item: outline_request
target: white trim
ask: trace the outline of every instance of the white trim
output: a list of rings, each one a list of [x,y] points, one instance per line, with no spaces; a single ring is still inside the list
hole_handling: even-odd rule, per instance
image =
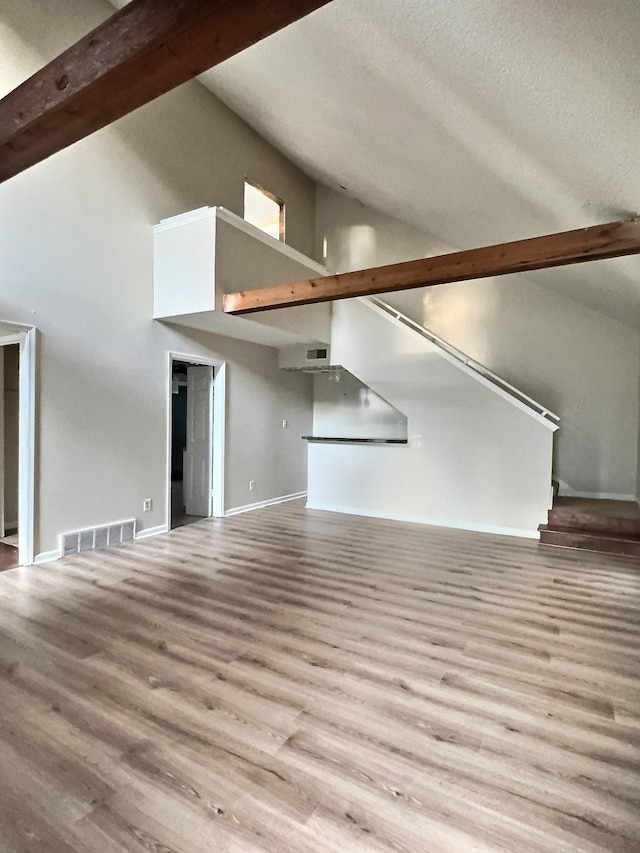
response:
[[[16,342],[20,343],[19,335],[33,330],[35,327],[25,324],[18,323],[13,321],[8,321],[0,319],[0,336],[3,340],[6,338],[13,338],[16,340],[7,340],[8,343]]]
[[[307,492],[305,491],[300,492],[266,500],[230,509],[225,512],[225,517],[229,517],[269,506],[307,497]]]
[[[606,500],[610,500],[626,502],[635,502],[638,500],[635,495],[599,492],[590,492],[574,491],[570,489],[563,489],[560,487],[558,494],[559,497],[569,497],[593,499]]]
[[[213,494],[211,506],[212,517],[224,517],[225,460],[226,456],[225,442],[226,438],[226,361],[209,357],[168,351],[168,357],[166,427],[166,491],[165,502],[166,521],[165,525],[167,530],[171,529],[171,464],[172,442],[172,368],[174,360],[196,365],[213,366],[213,406],[212,457],[213,472],[212,487]]]
[[[153,234],[160,233],[194,222],[209,218],[218,218],[293,260],[303,265],[322,276],[326,276],[330,273],[326,267],[313,260],[284,242],[267,234],[241,217],[221,206],[203,207],[161,220],[159,224],[153,226]]]
[[[169,532],[169,527],[167,523],[135,532],[134,537],[135,541],[144,539]]]
[[[20,565],[31,565],[34,561],[35,489],[35,406],[36,384],[36,343],[37,333],[35,328],[13,323],[2,323],[8,327],[14,327],[17,331],[0,334],[0,345],[4,346],[16,343],[20,345],[19,376],[19,410],[18,515],[18,548]]]
[[[306,507],[308,509],[325,511],[376,518],[382,518],[390,520],[415,523],[452,529],[533,539],[539,539],[540,535],[538,531],[491,525],[469,523],[418,516],[400,513],[390,513],[353,507],[313,503],[307,502]]]
[[[213,472],[212,477],[212,517],[224,517],[225,511],[225,475],[226,437],[226,363],[222,363],[214,373],[214,381],[212,453]]]
[[[59,550],[53,550],[46,552],[42,552],[38,554],[34,557],[33,564],[37,565],[54,561],[61,559],[62,555]]]
[[[36,370],[36,329],[32,328],[25,333],[20,347],[19,414],[19,524],[18,528],[20,561],[24,565],[32,564],[34,558],[35,490],[35,422],[36,412],[35,408]]]
[[[160,220],[160,223],[153,226],[153,233],[160,233],[170,230],[175,227],[215,216],[216,207],[204,206],[199,208],[169,217]]]

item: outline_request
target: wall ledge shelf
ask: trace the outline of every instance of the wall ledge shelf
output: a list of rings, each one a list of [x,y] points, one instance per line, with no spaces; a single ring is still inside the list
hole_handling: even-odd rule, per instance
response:
[[[405,439],[364,438],[352,437],[334,437],[312,436],[302,436],[302,439],[312,442],[337,443],[368,444],[386,445],[390,444],[395,445],[407,445],[409,440]]]

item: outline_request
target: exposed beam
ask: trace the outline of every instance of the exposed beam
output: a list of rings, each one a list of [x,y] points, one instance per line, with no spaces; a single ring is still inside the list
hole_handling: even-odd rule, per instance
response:
[[[522,240],[412,261],[228,294],[224,297],[223,310],[231,314],[243,314],[272,309],[396,291],[535,270],[640,253],[640,218]]]
[[[330,0],[134,0],[51,62],[0,101],[0,182],[5,180],[97,130],[324,5]]]

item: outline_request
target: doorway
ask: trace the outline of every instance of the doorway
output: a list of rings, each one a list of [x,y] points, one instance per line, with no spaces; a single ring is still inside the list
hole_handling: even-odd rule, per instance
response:
[[[19,464],[19,373],[20,347],[17,342],[0,347],[0,533],[0,571],[20,566],[18,544],[19,484],[18,480]]]
[[[36,332],[35,328],[0,322],[0,571],[19,566],[31,565],[34,561],[35,430],[35,388]],[[40,555],[49,558],[54,556]]]
[[[224,514],[223,479],[224,451],[224,365],[171,354],[170,359],[168,462],[168,514],[170,530],[210,517]]]

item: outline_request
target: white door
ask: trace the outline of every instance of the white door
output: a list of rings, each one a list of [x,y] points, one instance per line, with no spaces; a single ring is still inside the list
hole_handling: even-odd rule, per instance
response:
[[[188,366],[187,371],[187,424],[186,447],[184,454],[184,499],[186,514],[204,517],[211,517],[212,460],[213,369],[211,366]]]

